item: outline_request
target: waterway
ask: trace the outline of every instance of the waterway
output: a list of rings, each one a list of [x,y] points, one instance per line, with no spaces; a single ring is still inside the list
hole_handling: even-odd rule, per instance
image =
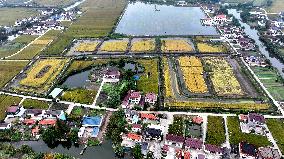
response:
[[[70,89],[75,88],[85,88],[91,85],[91,83],[89,79],[89,76],[92,70],[93,69],[90,69],[79,73],[77,73],[68,77],[64,82],[62,85],[63,86]]]
[[[206,18],[206,16],[199,7],[179,7],[171,5],[167,5],[153,4],[141,2],[133,2],[129,3],[115,31],[117,33],[125,34],[129,35],[138,36],[146,36],[169,35],[219,35],[214,27],[210,26],[202,26],[200,19]]]
[[[278,71],[282,77],[283,79],[284,77],[284,73],[281,71],[284,70],[284,65],[280,60],[276,58],[267,51],[265,46],[264,45],[259,39],[258,31],[256,29],[252,29],[248,24],[242,22],[241,20],[240,13],[235,9],[230,9],[229,8],[228,13],[233,15],[240,21],[241,27],[242,25],[245,29],[244,30],[247,35],[254,40],[257,46],[258,44],[259,50],[267,59],[269,59],[273,67],[275,67]]]
[[[50,148],[41,140],[37,141],[20,141],[22,142],[12,143],[17,147],[25,144],[26,145],[30,146],[36,152],[48,152],[66,154],[72,156],[76,158],[83,159],[112,159],[116,158],[114,153],[112,147],[111,141],[106,141],[100,146],[92,147],[88,147],[82,156],[80,153],[83,148],[83,146],[81,146],[77,147],[73,146],[68,149],[60,145],[53,149]]]

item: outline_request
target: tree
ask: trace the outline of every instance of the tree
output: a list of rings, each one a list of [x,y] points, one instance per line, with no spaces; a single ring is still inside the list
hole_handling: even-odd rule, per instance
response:
[[[135,159],[143,159],[143,155],[141,151],[141,146],[142,145],[136,144],[132,150],[132,154],[134,158]]]
[[[124,156],[124,148],[120,145],[122,144],[116,144],[118,145],[114,145],[114,151],[117,156],[121,158],[125,157]]]
[[[58,145],[58,140],[60,136],[60,134],[58,134],[58,132],[54,126],[50,127],[49,127],[45,130],[44,131],[42,135],[42,138],[44,142],[49,146],[47,147],[54,148]]]

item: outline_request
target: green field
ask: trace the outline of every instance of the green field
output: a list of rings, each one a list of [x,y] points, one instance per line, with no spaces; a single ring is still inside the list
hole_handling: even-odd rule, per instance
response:
[[[267,119],[267,125],[278,146],[282,153],[284,153],[284,126],[283,119]]]
[[[25,46],[31,42],[39,36],[27,35],[21,35],[12,41],[8,42],[2,46],[0,48],[0,58],[3,58],[11,55],[17,52]]]
[[[103,37],[108,35],[112,30],[117,20],[126,4],[126,0],[115,0],[117,1],[109,0],[87,0],[80,6],[84,12],[82,16],[76,21],[64,32],[60,36],[60,38],[58,38],[43,52],[46,54],[61,54],[71,43],[74,38],[90,38]]]
[[[226,138],[225,133],[224,121],[223,117],[212,116],[208,116],[207,130],[206,137],[206,142],[207,144],[211,144],[220,146],[224,143],[225,143]]]
[[[158,81],[159,77],[158,68],[158,60],[156,59],[152,59],[154,60],[137,60],[138,63],[142,65],[145,69],[144,73],[140,76],[140,78],[137,83],[137,88],[145,93],[153,92],[154,93],[158,94]]]
[[[0,95],[0,120],[3,120],[5,118],[6,114],[5,112],[8,107],[12,105],[18,105],[20,103],[21,99],[22,98],[10,96],[4,95]]]
[[[265,86],[267,89],[275,99],[275,100],[282,101],[284,100],[284,89],[283,80],[280,79],[282,78],[278,75],[277,71],[272,69],[259,67],[253,67],[253,69],[255,73],[261,81]]]
[[[12,61],[0,61],[0,88],[2,87],[8,82],[24,68],[28,63],[29,62],[23,61],[25,62],[21,61],[23,62],[16,61],[18,62]]]
[[[270,146],[272,144],[268,141],[267,137],[259,135],[251,134],[242,133],[240,127],[240,125],[238,117],[237,116],[235,117],[227,117],[228,127],[230,142],[230,144],[234,145],[238,145],[241,141],[245,141],[258,147],[266,146]]]
[[[266,8],[268,12],[275,13],[283,12],[284,10],[284,4],[283,0],[271,0],[273,1],[272,5]]]
[[[45,101],[42,101],[30,99],[25,99],[23,103],[22,102],[22,106],[26,109],[31,109],[29,108],[36,109],[47,109],[49,108],[49,104],[51,104]]]
[[[50,7],[62,7],[70,5],[76,2],[77,1],[79,0],[33,0],[34,3],[36,3],[41,6]]]
[[[94,90],[78,89],[75,89],[71,90],[65,91],[61,97],[62,100],[67,101],[78,103],[85,104],[92,104],[94,100],[97,93],[98,92]]]
[[[36,16],[38,13],[35,9],[23,8],[0,8],[0,25],[7,25],[9,26],[14,25],[16,20],[19,19],[28,18],[32,16]]]

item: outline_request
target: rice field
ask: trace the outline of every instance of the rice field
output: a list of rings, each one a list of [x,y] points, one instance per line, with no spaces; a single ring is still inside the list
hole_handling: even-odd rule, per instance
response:
[[[220,44],[216,44],[202,43],[198,42],[197,45],[197,47],[200,53],[226,53],[227,51],[226,47],[225,46]]]
[[[162,52],[190,52],[194,50],[192,46],[188,40],[186,39],[162,39],[162,44],[161,48]]]
[[[127,48],[129,42],[126,40],[111,40],[107,41],[104,41],[100,49],[100,51],[105,52],[124,52],[128,49]]]
[[[155,49],[155,40],[153,39],[134,39],[132,42],[131,48],[131,52],[153,52]]]

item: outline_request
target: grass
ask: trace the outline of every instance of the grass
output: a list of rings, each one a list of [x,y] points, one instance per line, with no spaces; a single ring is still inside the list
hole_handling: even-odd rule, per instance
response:
[[[141,59],[142,60],[137,60],[138,63],[142,65],[145,69],[144,73],[140,76],[140,78],[137,82],[137,88],[145,93],[152,92],[158,94],[158,80],[159,76],[158,71],[158,59],[147,60]]]
[[[5,44],[0,47],[0,58],[3,58],[11,55],[17,52],[29,43],[31,42],[39,36],[27,35],[21,35],[19,36],[15,39],[12,41]]]
[[[97,93],[98,92],[94,90],[78,89],[75,89],[71,90],[65,91],[61,97],[62,100],[67,101],[78,103],[85,104],[92,104],[94,100]]]
[[[0,15],[3,15],[1,16],[0,17],[0,25],[5,26],[5,25],[9,26],[14,25],[16,20],[18,19],[22,19],[31,17],[32,16],[37,16],[35,15],[40,14],[34,9],[24,8],[20,8],[16,7],[18,8],[0,8]]]
[[[224,45],[218,44],[201,43],[200,43],[197,43],[197,47],[199,51],[199,52],[204,53],[226,53],[227,51],[226,47]]]
[[[222,117],[212,116],[208,116],[208,120],[206,136],[206,142],[207,144],[211,144],[220,146],[225,142],[226,138],[225,134],[224,119]]]
[[[70,25],[68,29],[60,35],[60,38],[58,38],[53,42],[49,48],[44,51],[44,53],[50,55],[57,54],[61,54],[70,44],[74,38],[93,38],[104,37],[108,35],[112,30],[118,18],[122,12],[126,4],[127,4],[125,0],[115,0],[117,1],[109,0],[87,0],[80,6],[84,12],[82,16],[71,25]]]
[[[228,128],[230,141],[230,144],[234,145],[238,145],[241,141],[244,141],[254,145],[258,147],[272,146],[271,145],[271,144],[267,138],[267,137],[259,135],[253,134],[242,133],[240,127],[240,125],[238,117],[237,116],[235,117],[227,117]]]
[[[276,70],[267,68],[257,67],[253,67],[253,69],[255,73],[263,84],[274,98],[275,100],[279,101],[283,101],[284,99],[284,85],[282,80],[280,76]]]
[[[47,109],[49,108],[49,104],[51,104],[45,101],[41,101],[32,99],[25,99],[23,103],[22,102],[22,106],[26,109]]]
[[[34,2],[41,6],[50,7],[61,7],[68,6],[76,2],[77,1],[79,0],[35,0],[32,2]]]
[[[284,132],[284,123],[283,119],[268,119],[266,120],[267,124],[267,125],[279,148],[282,153],[284,153],[284,135],[283,130]]]
[[[0,95],[0,120],[3,120],[5,118],[6,114],[5,112],[8,107],[12,105],[18,105],[20,103],[21,99],[20,97],[16,97],[4,95]]]
[[[12,61],[0,61],[0,88],[2,87],[8,82],[24,68],[28,63],[29,62],[23,61],[16,61],[18,62]]]
[[[284,9],[284,5],[283,0],[273,0],[273,1],[272,5],[267,8],[268,12],[277,13],[282,12]]]
[[[27,59],[27,60],[31,59],[42,52],[42,50],[46,48],[46,46],[47,46],[59,35],[60,31],[56,30],[51,30],[49,31],[39,38],[37,40],[33,41],[33,43],[24,49],[16,55],[9,58],[10,59]]]
[[[213,102],[209,102],[185,101],[173,101],[171,102],[166,102],[165,105],[166,107],[178,109],[182,110],[183,109],[207,109],[205,108],[212,109],[234,109],[239,110],[237,109],[246,110],[268,110],[269,108],[269,104],[265,104],[249,103],[225,103]]]

